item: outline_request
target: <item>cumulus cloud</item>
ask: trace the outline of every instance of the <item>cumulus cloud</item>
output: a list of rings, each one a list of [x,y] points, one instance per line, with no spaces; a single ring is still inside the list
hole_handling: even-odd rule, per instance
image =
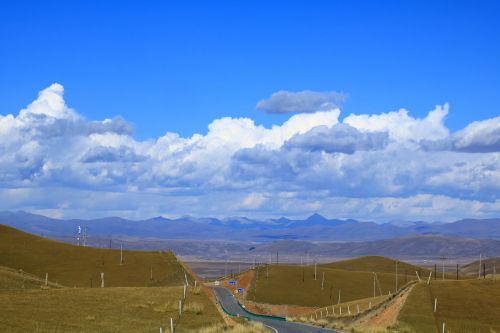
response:
[[[293,148],[311,151],[323,151],[329,153],[333,153],[337,152],[351,154],[359,150],[378,150],[384,148],[388,143],[388,136],[387,132],[362,132],[353,127],[346,124],[338,124],[329,128],[325,126],[318,126],[303,134],[297,134],[285,143],[286,148]]]
[[[17,114],[0,115],[0,209],[28,209],[55,214],[119,215],[131,217],[145,217],[161,214],[235,215],[242,214],[268,217],[278,215],[303,216],[317,210],[331,216],[394,218],[422,218],[429,212],[420,208],[425,202],[437,216],[455,216],[463,206],[475,217],[494,216],[500,209],[498,194],[500,189],[499,118],[473,123],[452,134],[444,123],[450,106],[438,106],[422,118],[412,117],[407,109],[375,115],[351,114],[339,123],[340,110],[336,108],[321,110],[324,103],[314,102],[307,107],[321,111],[295,114],[282,124],[266,127],[257,124],[250,118],[220,118],[210,123],[206,133],[185,137],[170,132],[154,140],[141,141],[133,139],[131,126],[121,117],[99,121],[86,119],[66,105],[63,86],[55,84],[40,92],[36,100]],[[299,102],[297,108],[304,108],[305,103]],[[100,200],[92,200],[97,192]]]
[[[449,104],[442,106],[437,105],[434,110],[430,111],[426,117],[421,119],[411,117],[408,110],[402,109],[396,112],[383,113],[379,115],[367,115],[363,114],[359,115],[352,114],[346,117],[343,122],[362,131],[370,132],[372,131],[387,132],[391,138],[397,141],[407,141],[434,140],[445,138],[449,135],[449,131],[444,124],[445,118],[449,111]]]
[[[428,150],[447,150],[460,152],[481,153],[500,152],[500,117],[493,118],[483,121],[477,121],[470,124],[463,129],[453,134],[449,137],[439,140],[422,140],[421,145]]]
[[[342,93],[332,92],[317,92],[308,90],[297,92],[291,92],[283,90],[272,94],[269,98],[259,101],[256,106],[257,109],[272,113],[282,114],[289,113],[310,113],[322,110],[330,110],[339,108],[341,104],[345,101],[346,95]]]

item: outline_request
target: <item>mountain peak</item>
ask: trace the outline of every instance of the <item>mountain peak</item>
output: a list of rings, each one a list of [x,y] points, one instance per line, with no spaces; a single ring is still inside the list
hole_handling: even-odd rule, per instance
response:
[[[310,222],[329,221],[326,218],[321,215],[317,213],[314,213],[305,220],[306,221]]]

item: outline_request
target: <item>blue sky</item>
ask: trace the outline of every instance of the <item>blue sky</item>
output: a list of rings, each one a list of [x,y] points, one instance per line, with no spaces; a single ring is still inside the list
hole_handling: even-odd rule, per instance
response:
[[[452,110],[445,121],[450,128],[456,130],[475,120],[485,119],[498,114],[500,78],[500,21],[498,17],[500,6],[497,1],[410,1],[216,2],[192,2],[86,1],[16,1],[2,4],[0,12],[0,74],[0,109],[5,113],[16,112],[34,99],[36,92],[54,82],[63,84],[72,106],[90,119],[101,119],[119,114],[135,125],[135,137],[146,138],[162,135],[168,130],[187,135],[206,132],[208,122],[223,116],[246,116],[266,125],[282,122],[287,117],[266,115],[255,110],[256,102],[279,90],[341,91],[350,95],[343,108],[343,116],[352,113],[379,113],[405,108],[416,116],[423,116],[437,104],[450,103]]]
[[[192,215],[304,216],[316,211],[332,217],[351,217],[380,221],[395,219],[449,220],[466,216],[477,217],[498,216],[500,206],[499,151],[500,53],[500,4],[495,1],[400,1],[228,2],[52,1],[17,1],[0,4],[0,151],[4,152],[0,162],[0,209],[24,209],[51,215],[76,217],[116,215],[130,217]],[[54,194],[49,198],[43,195],[48,190]]]

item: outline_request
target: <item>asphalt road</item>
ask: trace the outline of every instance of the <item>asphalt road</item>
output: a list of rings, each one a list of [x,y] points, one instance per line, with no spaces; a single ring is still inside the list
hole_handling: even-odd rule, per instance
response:
[[[287,322],[269,318],[264,318],[251,315],[244,311],[229,290],[221,287],[213,287],[218,300],[222,305],[230,314],[248,318],[254,321],[260,322],[272,329],[278,333],[307,333],[311,332],[318,333],[341,333],[341,332],[329,329],[321,328],[298,323]]]

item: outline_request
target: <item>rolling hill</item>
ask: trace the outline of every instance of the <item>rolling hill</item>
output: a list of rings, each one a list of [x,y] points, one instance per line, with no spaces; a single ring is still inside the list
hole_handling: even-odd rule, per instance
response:
[[[483,280],[472,279],[459,281],[435,281],[429,286],[421,284],[416,285],[399,314],[398,321],[401,329],[407,331],[418,333],[441,332],[443,321],[447,332],[474,332],[483,333],[498,332],[500,328],[500,302],[500,283],[491,279]],[[437,297],[437,312],[433,313],[433,302]]]
[[[186,297],[182,303],[182,315],[179,315],[179,301],[183,299],[183,286],[186,276],[190,279],[189,271],[185,272],[181,264],[171,252],[124,251],[122,264],[120,250],[99,249],[61,243],[22,232],[0,224],[0,291],[0,332],[22,333],[27,332],[79,332],[83,333],[100,332],[156,332],[162,326],[166,331],[172,318],[176,332],[196,332],[206,329],[211,332],[225,329],[223,320],[215,305],[200,286],[196,287],[191,283],[187,290]],[[105,287],[101,289],[100,272],[104,272]],[[50,281],[45,285],[45,272],[48,272]]]
[[[325,264],[319,266],[332,269],[353,271],[374,272],[395,274],[396,266],[396,261],[387,257],[375,256],[365,256],[363,257],[359,257],[352,259],[334,262]],[[398,270],[399,274],[405,274],[405,272],[409,273],[413,275],[417,270],[422,274],[428,275],[429,270],[401,261],[398,261]]]
[[[396,289],[396,274],[391,273],[394,262],[390,259],[378,257],[368,258],[364,258],[317,266],[316,279],[314,275],[314,265],[308,266],[286,265],[276,265],[260,266],[248,294],[248,299],[259,303],[280,304],[313,307],[321,307],[339,303],[339,292],[340,294],[340,303],[373,297],[375,291],[375,296],[386,295],[390,292],[394,293]],[[401,267],[408,267],[407,272],[403,269],[398,272],[398,289],[408,282],[417,279],[415,269],[423,275],[427,270],[408,264],[400,263]],[[374,272],[378,273],[374,291]],[[379,270],[377,266],[379,262],[381,266]],[[337,264],[339,268],[335,268]]]
[[[470,263],[461,267],[461,274],[472,277],[477,277],[480,271],[482,277],[485,269],[487,275],[491,275],[500,273],[500,257],[495,258],[491,258],[483,259],[480,263],[479,260]]]
[[[21,270],[16,270],[6,267],[0,266],[0,291],[5,290],[12,290],[35,289],[40,289],[40,287],[45,285],[45,280],[36,276],[27,273]],[[54,283],[48,281],[48,286],[52,288],[60,288],[61,286]]]
[[[184,280],[184,269],[171,252],[149,251],[123,251],[123,264],[120,263],[121,257],[120,250],[102,249],[72,245],[58,242],[25,233],[6,226],[0,225],[0,265],[27,272],[41,278],[45,278],[45,273],[49,273],[49,280],[66,286],[87,287],[96,287],[101,285],[101,272],[104,273],[105,286],[114,287],[124,287],[181,285]]]

